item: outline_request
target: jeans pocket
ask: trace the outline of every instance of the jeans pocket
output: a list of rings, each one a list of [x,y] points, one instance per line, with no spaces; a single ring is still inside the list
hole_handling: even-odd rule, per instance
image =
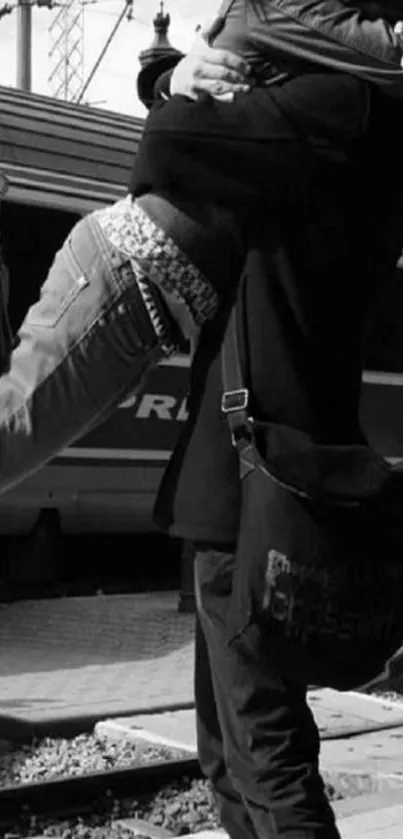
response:
[[[236,645],[244,639],[245,635],[254,623],[253,613],[252,594],[248,571],[252,562],[252,558],[245,554],[245,552],[240,552],[238,548],[234,556],[232,587],[226,615],[226,642],[228,646]]]
[[[74,255],[70,236],[58,253],[51,267],[47,278],[41,288],[40,297],[37,303],[32,306],[27,314],[27,320],[31,325],[46,328],[54,328],[75,300],[90,284],[82,269]]]

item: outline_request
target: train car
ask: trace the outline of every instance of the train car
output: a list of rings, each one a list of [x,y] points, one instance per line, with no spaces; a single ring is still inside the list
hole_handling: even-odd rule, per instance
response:
[[[87,212],[110,203],[125,194],[130,169],[142,129],[143,121],[98,109],[74,105],[8,88],[0,88],[0,176],[7,187],[0,206],[0,229],[4,255],[10,278],[9,311],[13,329],[18,327],[29,305],[35,300],[55,253],[76,221]],[[152,529],[152,508],[158,483],[186,416],[185,406],[189,360],[185,353],[155,368],[140,392],[126,400],[108,421],[64,451],[46,467],[0,497],[0,534],[29,533],[42,510],[58,510],[63,533],[146,532]]]
[[[5,256],[10,272],[10,312],[13,328],[17,328],[28,306],[35,300],[54,254],[77,219],[86,212],[109,203],[125,194],[129,171],[142,130],[142,121],[123,115],[62,102],[8,88],[0,88],[0,174],[7,180],[8,188],[1,205],[0,226]],[[186,398],[189,356],[185,353],[159,366],[151,375],[142,390],[126,400],[108,421],[64,451],[46,467],[0,498],[0,534],[28,533],[43,510],[57,510],[63,533],[138,533],[153,530],[151,513],[159,480],[186,417]],[[362,419],[371,441],[382,454],[394,460],[403,458],[403,265],[402,261],[397,270],[395,288],[381,301],[368,347],[367,368],[363,380]]]

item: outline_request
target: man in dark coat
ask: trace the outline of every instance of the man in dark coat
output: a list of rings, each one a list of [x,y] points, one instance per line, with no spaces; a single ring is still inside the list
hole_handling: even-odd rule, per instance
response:
[[[197,609],[195,663],[195,692],[199,759],[215,793],[223,826],[233,839],[284,837],[288,839],[335,839],[339,836],[319,772],[319,734],[306,700],[307,689],[286,679],[254,650],[243,656],[225,646],[225,621],[230,599],[240,507],[240,488],[237,457],[221,407],[222,388],[220,350],[228,313],[222,310],[214,321],[202,328],[192,366],[189,399],[189,418],[164,477],[155,510],[156,522],[172,535],[193,542],[195,554],[195,589]],[[398,256],[398,237],[390,226],[387,236],[375,235],[377,221],[386,224],[386,219],[367,203],[371,193],[363,177],[361,191],[340,189],[313,196],[302,215],[300,206],[290,210],[285,228],[256,231],[250,242],[239,313],[244,339],[241,353],[250,375],[253,415],[308,432],[321,442],[339,444],[363,441],[358,415],[365,320],[378,289],[379,273],[374,266],[383,265],[385,280]],[[241,63],[228,52],[218,56],[201,39],[176,68],[153,78],[146,97],[147,69],[140,74],[140,89],[145,102],[179,92],[195,98],[204,93],[229,98],[244,82]]]

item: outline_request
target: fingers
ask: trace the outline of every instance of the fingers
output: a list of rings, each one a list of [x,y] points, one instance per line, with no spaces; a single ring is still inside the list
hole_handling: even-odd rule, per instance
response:
[[[209,63],[205,61],[194,67],[194,75],[195,79],[204,79],[208,80],[212,79],[218,82],[224,82],[238,84],[242,84],[246,83],[246,78],[245,74],[234,69],[231,69],[221,64]]]
[[[249,87],[242,85],[238,85],[215,82],[208,83],[204,81],[197,87],[195,87],[195,92],[199,94],[202,93],[206,93],[215,98],[224,101],[226,97],[231,96],[231,101],[232,101],[236,93],[248,93]]]
[[[193,94],[206,93],[214,97],[225,95],[229,93],[247,93],[250,89],[250,85],[244,82],[242,77],[237,74],[228,72],[223,69],[219,72],[205,65],[200,71],[195,69],[190,86]]]
[[[245,76],[250,75],[251,69],[247,62],[241,57],[229,51],[225,50],[210,48],[208,54],[208,63],[214,65],[220,65],[228,69],[239,73]]]
[[[226,103],[232,103],[234,100],[235,93],[233,92],[227,92],[229,93],[214,95],[216,94],[213,94],[213,98],[218,101]]]
[[[177,93],[189,96],[196,99],[200,93],[206,93],[212,96],[223,95],[230,93],[245,93],[250,89],[250,85],[244,81],[243,77],[233,71],[230,71],[217,65],[213,67],[205,63],[193,63],[186,58],[179,63],[175,69],[171,79],[171,94]]]
[[[198,82],[194,81],[193,83],[189,84],[186,90],[186,95],[190,98],[197,100],[201,94],[206,94],[220,101],[233,101],[235,94],[248,92],[250,88],[248,86],[241,84],[228,83],[211,80],[202,79]]]
[[[402,52],[403,50],[403,21],[397,21],[397,22],[394,27],[394,32],[400,40],[401,44]],[[403,55],[400,64],[401,68],[403,68]]]
[[[207,63],[220,66],[236,72],[244,76],[249,75],[251,71],[249,64],[240,56],[228,50],[216,49],[215,47],[209,46],[208,41],[213,35],[217,27],[218,19],[216,18],[204,26],[197,28],[197,36],[194,48],[204,59]]]
[[[171,77],[171,94],[181,94],[196,99],[202,92],[214,97],[227,97],[223,101],[232,101],[234,94],[249,91],[252,79],[249,64],[239,56],[227,50],[217,49],[208,45],[199,34],[189,52],[178,64]],[[205,31],[211,31],[211,23],[209,25]]]

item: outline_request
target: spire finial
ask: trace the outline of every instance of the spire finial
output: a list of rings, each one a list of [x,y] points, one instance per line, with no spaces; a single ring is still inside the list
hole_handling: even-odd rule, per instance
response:
[[[155,34],[152,44],[147,50],[143,50],[139,56],[140,63],[142,67],[156,59],[163,56],[174,55],[180,55],[179,51],[174,48],[170,43],[168,36],[168,32],[171,21],[170,15],[165,12],[165,7],[164,0],[160,0],[160,8],[153,21]]]
[[[153,22],[154,24],[154,28],[156,33],[162,36],[166,36],[170,25],[170,14],[164,14],[164,0],[161,0],[160,5],[160,10],[157,14]]]

